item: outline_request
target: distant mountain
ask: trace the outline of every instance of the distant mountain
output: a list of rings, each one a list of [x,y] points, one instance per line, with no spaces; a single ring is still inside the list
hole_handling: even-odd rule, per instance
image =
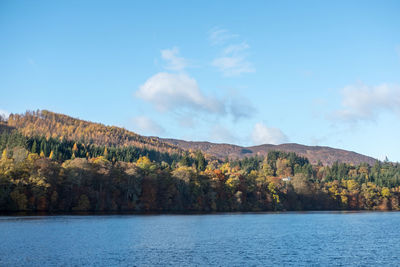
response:
[[[292,143],[277,145],[266,144],[257,146],[245,147],[228,144],[219,144],[207,142],[200,142],[186,141],[174,139],[159,139],[163,142],[166,142],[184,149],[200,150],[207,154],[214,156],[221,159],[227,158],[241,158],[259,155],[260,156],[266,156],[269,151],[278,151],[293,152],[297,154],[308,158],[311,164],[317,164],[319,160],[323,165],[331,165],[336,161],[344,163],[359,164],[365,162],[371,165],[373,165],[377,160],[371,157],[360,154],[355,152],[321,146],[308,146]]]
[[[337,161],[345,163],[359,164],[365,162],[372,165],[376,162],[376,159],[354,152],[327,147],[317,146],[308,146],[297,144],[290,144],[274,145],[268,144],[249,147],[245,147],[228,144],[219,144],[207,142],[195,142],[173,139],[168,139],[142,136],[122,128],[95,123],[78,119],[65,115],[52,112],[45,110],[40,111],[28,112],[24,114],[10,114],[7,125],[16,129],[26,136],[42,136],[72,140],[100,145],[115,146],[133,146],[151,149],[162,152],[175,153],[180,153],[184,150],[200,150],[208,156],[220,159],[231,158],[241,158],[255,156],[266,156],[268,152],[273,150],[289,152],[294,152],[309,159],[310,163],[315,164],[320,162],[325,165],[330,165]]]

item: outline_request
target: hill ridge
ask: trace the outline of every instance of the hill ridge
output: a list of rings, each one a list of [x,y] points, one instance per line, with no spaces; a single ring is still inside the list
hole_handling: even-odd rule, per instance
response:
[[[269,151],[278,150],[278,151],[293,152],[301,156],[307,157],[312,164],[317,164],[320,160],[323,165],[331,165],[337,161],[343,163],[349,163],[357,165],[364,162],[372,165],[378,160],[376,159],[356,152],[343,149],[328,147],[330,146],[311,146],[295,143],[286,143],[278,145],[269,144],[265,144],[254,146],[245,146],[223,143],[214,143],[207,141],[189,141],[167,138],[160,138],[162,141],[167,142],[185,149],[199,149],[205,153],[210,154],[222,159],[226,157],[231,158],[242,158],[252,156],[266,156]]]
[[[56,138],[65,138],[69,140],[82,141],[99,145],[114,146],[127,146],[131,145],[136,147],[152,149],[163,152],[174,153],[181,153],[186,150],[200,150],[210,158],[215,158],[223,160],[224,158],[237,159],[254,156],[266,156],[269,151],[276,151],[293,152],[309,159],[310,163],[315,164],[319,162],[325,165],[331,165],[336,162],[348,163],[357,165],[364,162],[372,165],[378,160],[371,157],[355,152],[326,146],[310,146],[294,143],[288,143],[277,145],[269,144],[265,144],[247,147],[233,144],[223,143],[215,143],[207,141],[189,141],[170,138],[162,138],[154,136],[144,136],[120,127],[103,125],[104,124],[71,117],[67,115],[53,112],[46,110],[39,110],[37,111],[28,111],[24,114],[11,114],[8,119],[7,125],[13,127],[25,135],[30,136],[39,135]]]

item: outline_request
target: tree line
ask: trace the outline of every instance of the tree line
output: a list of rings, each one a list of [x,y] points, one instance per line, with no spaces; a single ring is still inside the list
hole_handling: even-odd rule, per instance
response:
[[[253,211],[314,210],[400,210],[400,163],[378,162],[373,166],[362,164],[355,166],[337,162],[331,166],[313,165],[305,158],[292,153],[273,151],[266,156],[223,161],[207,158],[199,151],[189,151],[178,153],[168,153],[141,147],[129,146],[104,146],[95,144],[43,136],[34,136],[28,137],[15,130],[4,130],[0,135],[0,148],[2,152],[0,162],[0,211],[34,211],[57,212],[91,211],[96,212],[206,212]]]

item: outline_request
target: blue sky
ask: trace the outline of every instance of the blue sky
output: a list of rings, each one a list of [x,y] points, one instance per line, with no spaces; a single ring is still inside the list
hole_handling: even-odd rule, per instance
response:
[[[0,113],[22,113],[26,110],[46,109],[87,120],[125,127],[140,134],[146,135],[249,145],[290,142],[343,148],[382,159],[386,156],[393,161],[400,161],[400,1],[395,1],[196,1],[0,1]]]

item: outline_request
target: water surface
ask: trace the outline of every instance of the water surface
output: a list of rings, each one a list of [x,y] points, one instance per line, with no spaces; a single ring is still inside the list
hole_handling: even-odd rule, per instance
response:
[[[72,266],[81,265],[109,266],[118,265],[127,266],[172,265],[176,266],[197,265],[242,266],[283,265],[400,265],[400,212],[327,213],[283,213],[249,214],[187,215],[121,215],[99,216],[46,216],[0,217],[0,266],[14,266],[27,265],[31,266],[56,265]]]

